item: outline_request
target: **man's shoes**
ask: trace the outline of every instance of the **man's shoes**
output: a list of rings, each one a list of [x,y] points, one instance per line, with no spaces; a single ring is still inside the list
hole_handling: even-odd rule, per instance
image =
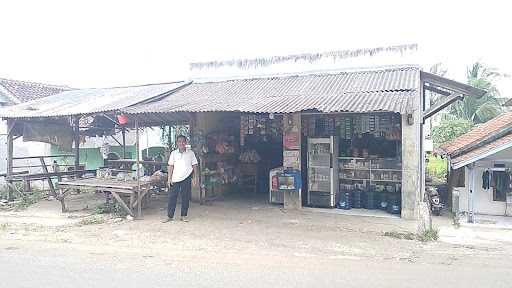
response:
[[[187,216],[181,216],[180,219],[182,222],[189,222],[189,220]]]
[[[174,221],[174,219],[169,217],[168,217],[160,222],[165,223]]]

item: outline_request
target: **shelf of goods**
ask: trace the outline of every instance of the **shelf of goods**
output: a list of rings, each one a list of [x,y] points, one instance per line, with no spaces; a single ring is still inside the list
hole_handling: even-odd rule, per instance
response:
[[[236,185],[237,179],[238,155],[234,153],[228,153],[222,154],[213,153],[207,154],[201,156],[202,173],[201,174],[203,178],[202,181],[205,190],[204,192],[205,198],[213,197],[216,195],[223,194],[229,191],[233,190],[234,185]]]
[[[389,213],[400,214],[401,190],[401,184],[402,176],[401,163],[399,159],[390,159],[380,158],[376,159],[370,158],[360,158],[338,157],[339,192],[337,202],[337,207],[344,209],[357,208],[377,209],[387,210]]]

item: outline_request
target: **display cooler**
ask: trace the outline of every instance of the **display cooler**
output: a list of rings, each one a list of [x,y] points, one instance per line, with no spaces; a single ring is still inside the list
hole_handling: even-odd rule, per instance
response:
[[[334,163],[337,158],[337,150],[336,137],[332,136],[331,137],[321,138],[308,138],[308,152],[307,156],[308,160],[308,181],[307,202],[309,206],[318,207],[333,207],[335,206],[338,183],[337,161]]]

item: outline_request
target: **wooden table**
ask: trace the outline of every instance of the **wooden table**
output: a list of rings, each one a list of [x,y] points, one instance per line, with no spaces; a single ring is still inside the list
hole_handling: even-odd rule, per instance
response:
[[[59,194],[56,198],[61,202],[62,208],[62,212],[66,212],[66,208],[64,200],[68,193],[73,189],[90,190],[105,192],[110,192],[122,208],[130,215],[140,217],[140,205],[145,196],[150,190],[151,185],[149,181],[140,181],[140,191],[138,188],[139,186],[136,180],[122,181],[111,179],[85,178],[82,179],[58,182],[59,186]],[[121,198],[120,194],[130,196],[128,204]],[[135,213],[135,208],[138,208],[137,213]]]

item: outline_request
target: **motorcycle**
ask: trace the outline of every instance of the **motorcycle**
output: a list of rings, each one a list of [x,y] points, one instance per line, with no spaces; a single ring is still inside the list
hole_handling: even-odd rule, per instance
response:
[[[427,191],[426,196],[428,197],[428,201],[430,208],[432,214],[438,216],[441,214],[441,211],[443,207],[443,204],[441,203],[440,196],[436,188],[435,187],[427,186],[426,189]]]

